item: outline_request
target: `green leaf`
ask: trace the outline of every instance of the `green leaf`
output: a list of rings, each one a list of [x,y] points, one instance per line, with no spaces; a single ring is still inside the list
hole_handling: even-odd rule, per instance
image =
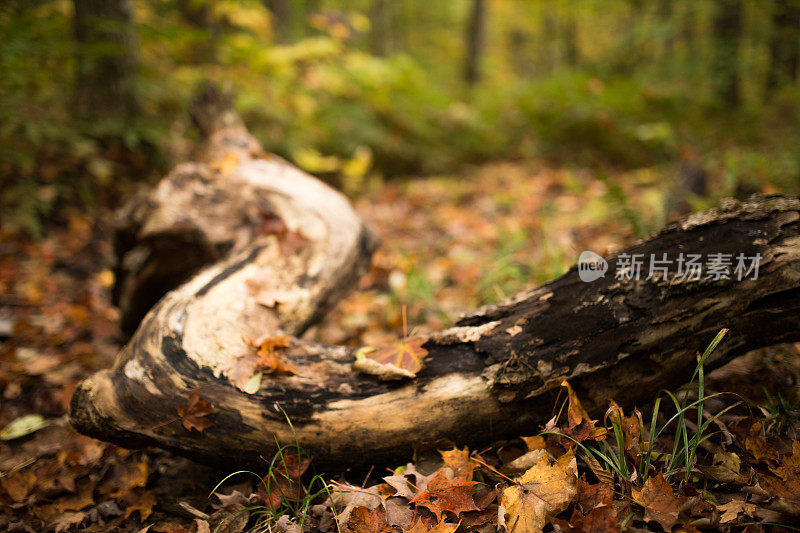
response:
[[[50,425],[51,423],[38,414],[30,414],[17,418],[11,422],[0,431],[0,439],[4,441],[12,440],[23,437]]]
[[[259,389],[261,385],[263,374],[263,372],[256,372],[247,382],[242,390],[248,394],[255,394]]]

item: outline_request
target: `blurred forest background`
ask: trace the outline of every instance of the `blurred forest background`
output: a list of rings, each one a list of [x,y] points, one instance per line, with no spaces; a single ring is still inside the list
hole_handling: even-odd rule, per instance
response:
[[[193,132],[185,110],[196,83],[205,78],[230,82],[237,94],[237,107],[265,148],[355,194],[375,183],[410,175],[453,174],[488,160],[539,160],[551,164],[613,172],[646,169],[633,175],[646,180],[680,184],[708,200],[760,190],[799,191],[800,179],[800,90],[797,81],[800,52],[800,0],[606,0],[564,1],[526,0],[5,0],[0,6],[0,181],[3,231],[41,235],[44,220],[58,221],[66,207],[89,209],[117,204],[130,184],[152,181],[189,154]]]

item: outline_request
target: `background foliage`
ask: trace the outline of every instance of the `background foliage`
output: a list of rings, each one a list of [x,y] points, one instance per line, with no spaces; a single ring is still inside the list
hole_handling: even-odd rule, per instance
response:
[[[0,7],[0,172],[3,228],[39,234],[45,217],[58,221],[66,206],[113,205],[125,184],[151,180],[186,155],[193,132],[184,113],[194,85],[204,77],[230,82],[238,95],[237,105],[266,149],[281,155],[355,193],[372,180],[412,174],[457,173],[466,165],[492,159],[545,159],[560,164],[608,169],[653,169],[659,181],[679,181],[688,166],[710,173],[710,197],[765,190],[797,191],[799,171],[797,58],[800,21],[795,1],[701,0],[547,2],[543,0],[408,0],[400,3],[383,0],[138,0],[131,3],[130,19],[90,19],[96,27],[108,26],[108,42],[74,31],[75,8],[93,0],[10,0]],[[131,57],[132,71],[123,80],[135,100],[135,111],[122,113],[123,104],[77,114],[76,95],[92,90],[75,81],[79,67],[122,53]],[[476,79],[467,82],[464,72],[470,62],[478,69]],[[479,2],[481,33],[475,34],[474,9]],[[124,48],[111,37],[124,34],[131,38]]]

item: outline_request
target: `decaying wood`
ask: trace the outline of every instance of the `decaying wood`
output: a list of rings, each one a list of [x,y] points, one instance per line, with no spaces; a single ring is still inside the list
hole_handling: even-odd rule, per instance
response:
[[[211,463],[257,463],[274,452],[278,443],[299,443],[324,468],[404,461],[415,443],[445,439],[469,445],[536,432],[538,424],[550,417],[559,383],[568,378],[590,411],[601,412],[612,397],[624,406],[649,399],[661,389],[681,383],[694,368],[696,355],[723,326],[732,331],[708,363],[713,366],[754,348],[800,339],[800,198],[779,196],[758,197],[744,203],[725,201],[718,208],[694,215],[629,248],[623,253],[677,257],[679,253],[761,255],[758,278],[682,281],[661,278],[616,280],[613,269],[602,279],[582,283],[575,268],[554,281],[463,317],[455,326],[428,339],[426,365],[413,380],[387,382],[352,370],[355,349],[310,344],[296,337],[352,286],[365,266],[373,241],[344,197],[279,160],[247,157],[239,159],[225,177],[244,188],[254,186],[291,231],[259,235],[169,294],[150,311],[112,369],[101,371],[81,383],[73,398],[70,415],[73,425],[81,432],[126,446],[153,444]],[[248,358],[254,350],[247,339],[280,332],[293,336],[283,356],[296,370],[295,374],[265,375],[256,393],[244,394],[241,383],[255,371]],[[170,422],[195,390],[216,408],[207,418],[213,425],[201,433]],[[619,256],[606,257],[612,266]]]
[[[360,272],[368,263],[374,240],[365,230],[345,198],[277,156],[264,153],[256,139],[251,136],[232,106],[232,95],[207,84],[199,91],[192,104],[191,115],[202,136],[196,161],[179,165],[152,190],[136,197],[119,212],[115,226],[115,254],[117,258],[114,303],[120,308],[122,329],[129,334],[134,331],[147,311],[166,293],[188,279],[203,267],[217,262],[255,244],[259,238],[271,235],[279,237],[286,233],[333,231],[329,244],[333,246],[342,245],[342,256],[352,251],[353,239],[363,239],[357,256],[329,265],[330,269],[342,268],[345,272]],[[336,240],[344,236],[351,241],[345,243]]]

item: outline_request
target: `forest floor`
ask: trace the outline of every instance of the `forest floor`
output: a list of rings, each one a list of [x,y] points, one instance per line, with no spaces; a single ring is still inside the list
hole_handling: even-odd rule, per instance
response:
[[[76,384],[88,374],[111,365],[122,342],[109,292],[113,283],[109,212],[91,220],[76,211],[39,241],[0,234],[0,475],[0,531],[96,531],[209,532],[227,517],[219,531],[300,531],[289,519],[258,524],[257,510],[242,509],[272,503],[283,510],[309,506],[305,525],[321,531],[497,531],[498,505],[509,532],[551,527],[567,532],[651,528],[762,530],[761,522],[789,527],[800,520],[800,445],[797,441],[800,365],[797,345],[754,352],[705,377],[704,392],[737,391],[704,402],[705,419],[692,408],[670,423],[672,403],[664,395],[661,410],[650,424],[653,406],[639,406],[644,415],[611,410],[600,423],[590,420],[567,388],[550,424],[485,450],[460,450],[451,443],[439,443],[440,451],[418,449],[415,457],[398,457],[394,472],[372,471],[366,477],[328,472],[339,521],[332,521],[326,494],[308,499],[292,471],[273,468],[273,478],[286,493],[258,489],[252,478],[238,475],[211,496],[218,482],[231,473],[201,466],[158,449],[128,450],[82,436],[72,430],[65,416]],[[669,189],[660,175],[645,171],[610,177],[592,171],[552,168],[536,163],[497,163],[476,168],[459,178],[447,176],[369,184],[353,203],[382,239],[382,246],[359,288],[306,336],[333,344],[372,345],[402,336],[404,313],[413,332],[424,335],[453,321],[458,314],[560,275],[585,249],[604,254],[661,227],[670,214]],[[690,468],[676,466],[674,447],[684,436]],[[649,436],[649,427],[666,428],[660,435]],[[734,406],[715,420],[708,416]]]

